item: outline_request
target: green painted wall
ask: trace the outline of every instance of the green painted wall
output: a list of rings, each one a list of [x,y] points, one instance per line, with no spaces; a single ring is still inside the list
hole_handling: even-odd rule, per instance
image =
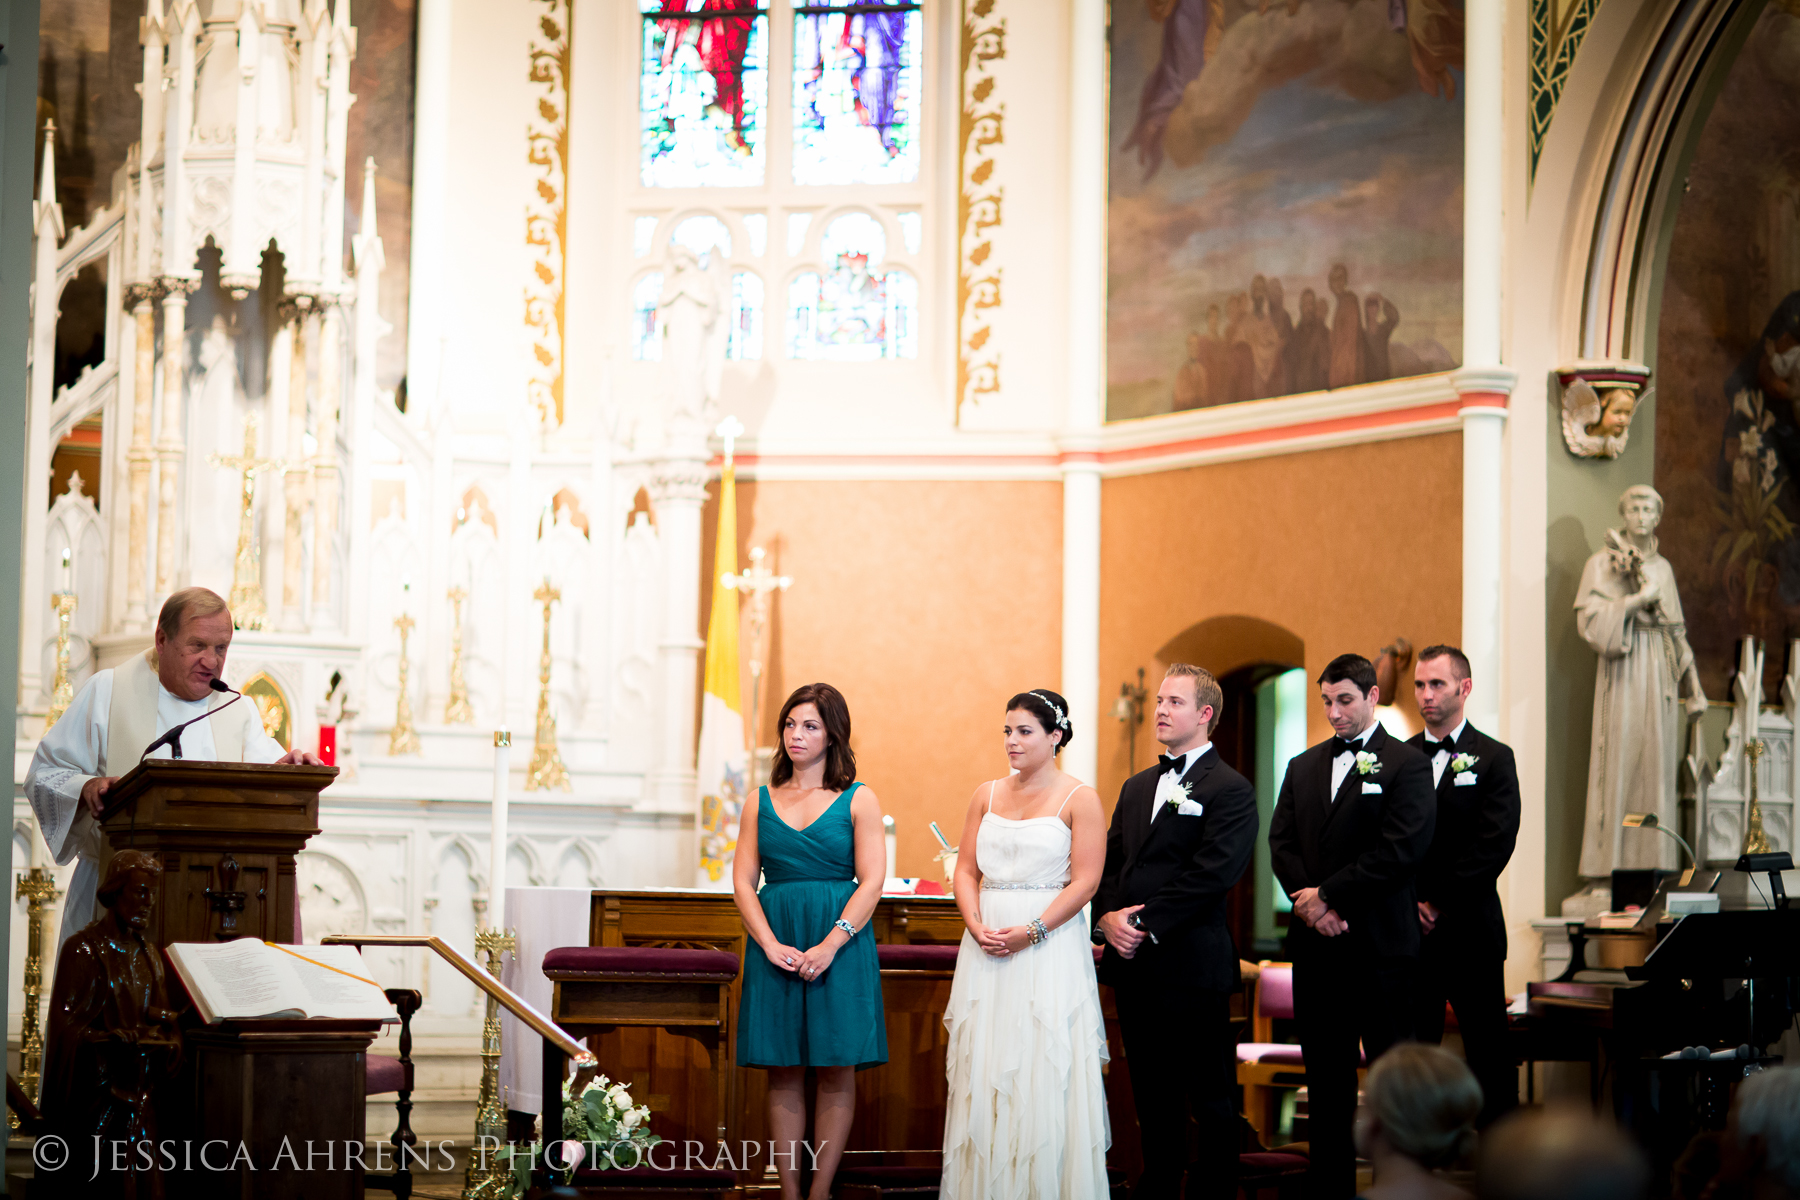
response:
[[[1546,608],[1546,774],[1544,785],[1546,816],[1545,911],[1558,914],[1563,899],[1581,886],[1578,869],[1585,800],[1597,656],[1577,632],[1573,610],[1577,586],[1587,558],[1601,547],[1605,529],[1618,525],[1618,498],[1630,485],[1653,482],[1655,397],[1636,411],[1626,451],[1614,460],[1576,458],[1563,441],[1558,412],[1548,424]],[[1552,402],[1560,405],[1560,387],[1553,375],[1547,384]]]

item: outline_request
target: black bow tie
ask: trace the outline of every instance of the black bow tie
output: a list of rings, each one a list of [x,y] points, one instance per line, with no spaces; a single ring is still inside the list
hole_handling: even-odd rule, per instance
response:
[[[1433,758],[1437,753],[1442,752],[1455,755],[1454,737],[1435,742],[1427,735],[1424,740],[1422,748],[1425,755],[1428,759]]]
[[[1174,756],[1162,753],[1159,757],[1159,765],[1163,771],[1173,770],[1180,772],[1185,770],[1186,755]]]
[[[1332,751],[1332,757],[1335,758],[1345,753],[1353,753],[1360,752],[1365,746],[1361,739],[1348,739],[1335,736],[1331,739]]]

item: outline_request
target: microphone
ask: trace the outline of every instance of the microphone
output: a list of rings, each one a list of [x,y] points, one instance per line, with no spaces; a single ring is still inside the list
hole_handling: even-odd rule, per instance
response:
[[[211,716],[243,698],[243,694],[231,688],[216,676],[209,684],[212,691],[232,693],[233,699],[194,718],[173,727],[147,746],[140,758],[140,762],[147,758],[156,750],[165,745],[170,746],[172,759],[182,759],[180,735],[189,726]]]

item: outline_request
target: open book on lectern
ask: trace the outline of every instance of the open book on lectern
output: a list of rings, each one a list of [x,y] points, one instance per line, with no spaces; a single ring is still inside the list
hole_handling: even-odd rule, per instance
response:
[[[225,1020],[321,1018],[396,1022],[399,1016],[381,988],[369,975],[357,947],[345,945],[308,945],[288,947],[247,938],[221,943],[171,943],[164,950],[203,1021],[212,1025]]]

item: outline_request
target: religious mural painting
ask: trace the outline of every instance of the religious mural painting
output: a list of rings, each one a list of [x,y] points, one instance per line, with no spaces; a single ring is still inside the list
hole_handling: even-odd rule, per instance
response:
[[[1456,0],[1117,0],[1112,7],[1109,219],[1108,418],[1116,420],[1423,374],[1452,368],[1460,359],[1463,7]]]
[[[1738,658],[1737,642],[1750,632],[1766,640],[1765,690],[1772,703],[1788,666],[1787,641],[1800,635],[1800,496],[1794,474],[1800,462],[1800,152],[1794,149],[1800,101],[1791,84],[1800,65],[1800,6],[1789,1],[1767,7],[1728,73],[1699,139],[1670,245],[1654,352],[1657,375],[1655,482],[1674,518],[1661,529],[1661,548],[1682,580],[1689,636],[1708,695],[1728,699]]]

